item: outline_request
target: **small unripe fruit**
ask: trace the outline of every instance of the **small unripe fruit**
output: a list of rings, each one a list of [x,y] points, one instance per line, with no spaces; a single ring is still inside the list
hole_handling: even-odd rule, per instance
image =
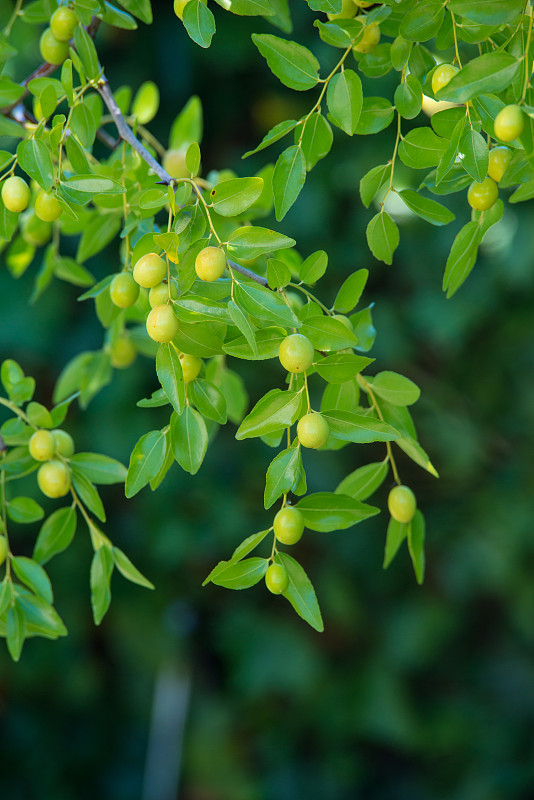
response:
[[[46,28],[40,39],[40,51],[43,58],[46,62],[54,65],[58,65],[63,63],[67,57],[69,52],[69,47],[68,42],[62,42],[57,40],[53,34],[50,28]]]
[[[494,180],[487,176],[482,182],[473,182],[468,189],[467,197],[469,205],[474,209],[482,211],[491,208],[495,203],[498,197],[498,187]]]
[[[114,343],[111,349],[110,357],[112,366],[117,369],[126,369],[134,362],[137,356],[137,351],[131,339],[127,336],[120,336]]]
[[[180,357],[184,382],[187,384],[196,378],[200,372],[202,366],[202,362],[200,358],[196,356],[188,354],[182,354]]]
[[[187,178],[191,177],[191,174],[187,168],[186,163],[186,150],[174,150],[168,150],[163,157],[162,164],[163,167],[170,176],[176,179]]]
[[[432,75],[432,92],[435,94],[446,86],[458,71],[458,68],[450,64],[442,64],[437,66]]]
[[[381,35],[380,28],[378,23],[366,24],[364,16],[355,18],[364,24],[364,28],[363,35],[359,41],[353,46],[353,51],[358,54],[366,54],[372,51],[377,46],[380,41]]]
[[[300,444],[305,447],[314,449],[322,447],[327,443],[329,436],[329,426],[325,419],[320,415],[316,413],[309,413],[301,418],[298,422],[297,427],[297,434]]]
[[[291,506],[287,506],[278,511],[274,519],[273,524],[274,532],[277,539],[282,543],[286,545],[290,545],[294,544],[300,540],[303,534],[305,525],[303,515],[298,509]]]
[[[394,520],[402,523],[406,523],[410,522],[414,515],[416,510],[416,498],[412,491],[409,487],[402,485],[398,485],[391,490],[388,497],[388,506],[390,513]]]
[[[7,551],[8,551],[6,538],[2,535],[0,535],[0,564],[1,566],[4,562],[7,556]]]
[[[488,175],[495,181],[498,183],[502,178],[510,162],[512,155],[512,153],[510,149],[506,147],[497,147],[490,150],[489,155]]]
[[[155,253],[150,253],[141,257],[135,265],[133,272],[133,276],[136,282],[141,286],[149,289],[154,287],[162,281],[167,274],[167,266],[164,260]]]
[[[283,565],[277,564],[271,564],[268,568],[265,575],[265,582],[269,591],[274,594],[282,594],[288,588],[289,582],[289,577],[287,571]]]
[[[197,275],[201,280],[211,282],[216,280],[222,276],[226,267],[226,257],[223,251],[217,247],[209,246],[200,251],[197,256],[195,262],[195,270]]]
[[[2,189],[1,194],[4,205],[10,211],[16,213],[24,211],[28,206],[30,201],[31,195],[30,189],[27,183],[21,178],[17,176],[10,176],[2,185]]]
[[[55,444],[55,453],[62,456],[65,458],[70,458],[74,453],[74,440],[67,432],[61,429],[55,429],[51,431],[54,438]]]
[[[48,193],[43,190],[40,191],[35,200],[35,213],[40,220],[47,222],[53,222],[61,215],[62,211],[61,206],[53,193]]]
[[[351,322],[349,318],[347,316],[340,314],[334,314],[331,319],[335,319],[341,322],[348,330],[353,331],[353,327]]]
[[[357,9],[354,4],[352,0],[342,0],[342,7],[340,12],[336,14],[334,13],[327,13],[327,16],[330,21],[340,19],[348,19],[353,17],[357,14]]]
[[[110,285],[110,297],[114,305],[120,308],[129,308],[137,301],[139,294],[139,286],[130,272],[123,272],[114,277]]]
[[[32,436],[29,442],[29,452],[32,458],[38,461],[48,461],[54,456],[56,445],[53,434],[47,430],[42,429],[35,432]]]
[[[519,106],[513,104],[504,107],[497,115],[494,122],[494,126],[495,136],[502,141],[509,142],[521,136],[525,125],[525,118],[523,112]]]
[[[291,334],[282,341],[279,347],[279,359],[282,365],[288,372],[295,373],[302,373],[307,371],[313,363],[314,355],[314,349],[312,344],[308,338],[300,334]]]
[[[37,472],[37,478],[39,487],[44,494],[51,498],[57,498],[65,496],[69,491],[71,484],[71,479],[69,470],[65,464],[57,460],[52,460],[42,465]]]
[[[147,318],[146,327],[149,336],[155,341],[161,343],[165,343],[171,341],[178,334],[179,322],[175,315],[171,306],[167,304],[163,304],[152,309]]]
[[[149,294],[149,303],[152,308],[165,303],[169,301],[169,288],[168,283],[162,282],[150,289]],[[171,280],[171,298],[176,299],[178,292],[175,283]]]
[[[72,37],[78,22],[76,15],[72,8],[64,7],[59,7],[52,15],[50,22],[50,30],[57,41],[62,42],[68,42]]]
[[[52,231],[52,227],[50,223],[42,222],[32,211],[21,220],[21,228],[22,238],[29,244],[36,246],[41,246],[45,244],[49,241]]]

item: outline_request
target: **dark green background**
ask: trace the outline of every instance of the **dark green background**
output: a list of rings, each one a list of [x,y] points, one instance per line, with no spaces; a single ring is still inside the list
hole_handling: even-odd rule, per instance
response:
[[[199,585],[212,566],[247,535],[270,525],[271,513],[263,511],[263,475],[273,453],[259,442],[235,443],[232,425],[219,433],[198,476],[192,478],[174,467],[160,490],[126,502],[119,487],[103,487],[110,536],[158,586],[152,594],[114,577],[112,607],[99,630],[91,622],[88,582],[90,546],[82,527],[71,549],[49,563],[58,608],[71,633],[64,641],[29,640],[18,666],[0,651],[0,794],[14,800],[137,800],[141,795],[154,690],[159,675],[172,674],[173,691],[190,690],[181,773],[180,800],[490,800],[531,798],[534,785],[534,558],[533,493],[534,361],[532,205],[509,206],[466,285],[448,302],[440,292],[441,278],[452,237],[469,216],[464,195],[446,199],[458,219],[445,230],[401,219],[401,243],[391,268],[374,261],[365,244],[365,225],[372,214],[359,203],[358,180],[369,168],[390,158],[393,134],[387,131],[378,137],[350,139],[336,131],[333,153],[313,171],[296,206],[276,228],[295,237],[304,256],[319,248],[329,251],[331,268],[318,287],[322,298],[331,301],[342,278],[358,267],[371,269],[364,301],[375,303],[377,369],[396,369],[418,382],[424,395],[414,411],[422,442],[442,476],[439,482],[400,457],[401,479],[413,487],[427,519],[427,577],[423,588],[417,586],[404,548],[387,573],[381,567],[387,519],[385,514],[346,532],[305,535],[297,551],[316,587],[327,627],[321,636],[304,625],[282,598],[270,597],[261,585],[243,593]],[[112,88],[153,79],[161,88],[162,107],[151,128],[164,142],[173,118],[192,93],[200,94],[205,108],[203,172],[230,166],[244,176],[277,156],[279,145],[246,163],[239,160],[278,120],[308,111],[313,93],[291,93],[275,81],[250,40],[250,32],[272,32],[265,20],[236,18],[214,7],[218,30],[211,48],[206,52],[190,43],[169,2],[156,4],[156,23],[132,33],[102,28],[96,41]],[[100,348],[103,336],[90,303],[76,304],[77,289],[56,281],[33,308],[27,307],[38,259],[18,282],[0,269],[0,358],[13,357],[39,382],[38,399],[48,404],[58,372],[79,350]],[[81,450],[91,449],[127,460],[138,435],[163,423],[166,411],[137,409],[134,402],[157,387],[152,364],[141,357],[132,369],[119,373],[83,414],[74,406],[66,426]],[[383,457],[381,446],[305,455],[311,490],[333,490],[341,478],[361,463]],[[237,363],[253,401],[281,380],[280,367]],[[337,54],[316,39],[311,15],[303,3],[297,6],[297,39],[311,46],[327,68]],[[33,30],[19,25],[14,36],[24,49],[13,76],[20,80],[38,64]],[[117,248],[112,245],[88,264],[98,278],[117,269]],[[366,94],[392,93],[394,76],[366,84]],[[24,531],[15,547],[30,552],[35,532]],[[376,500],[384,508],[389,486],[384,486]],[[160,776],[171,763],[161,750]]]

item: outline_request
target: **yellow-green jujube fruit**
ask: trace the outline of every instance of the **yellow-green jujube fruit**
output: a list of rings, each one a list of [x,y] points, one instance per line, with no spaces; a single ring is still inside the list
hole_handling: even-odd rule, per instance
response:
[[[63,63],[69,54],[69,46],[68,42],[62,42],[57,40],[53,34],[50,28],[46,28],[40,39],[40,52],[45,62],[55,65],[59,65]]]
[[[497,115],[494,122],[494,128],[495,136],[502,141],[509,142],[519,137],[523,132],[525,125],[525,117],[523,112],[518,105],[513,104],[504,107]]]
[[[78,23],[76,15],[72,8],[62,6],[55,10],[50,19],[50,30],[57,41],[62,42],[68,42],[73,37],[74,31]]]
[[[365,17],[361,16],[356,18],[356,20],[362,22],[364,29],[362,37],[353,47],[353,51],[358,54],[366,54],[370,52],[379,44],[381,36],[380,28],[377,23],[367,24]]]
[[[169,288],[168,283],[162,282],[150,289],[148,298],[151,307],[153,308],[161,304],[168,302],[169,298]],[[171,280],[171,289],[170,293],[172,299],[176,299],[178,294],[176,284]]]
[[[72,436],[62,429],[55,429],[51,431],[55,442],[55,451],[57,455],[60,455],[65,458],[70,458],[74,453],[75,448]]]
[[[71,478],[69,469],[64,463],[58,460],[51,460],[41,466],[37,473],[37,479],[40,490],[47,496],[51,498],[59,498],[65,496],[69,491],[71,484]]]
[[[38,193],[38,194],[35,200],[35,213],[40,220],[47,222],[54,222],[62,213],[62,209],[60,204],[54,194],[43,190]]]
[[[512,155],[512,151],[506,147],[496,147],[489,151],[489,157],[488,174],[492,179],[498,183],[502,178],[510,162]]]
[[[447,85],[458,71],[458,68],[450,64],[440,64],[435,69],[432,76],[432,92],[435,94]]]
[[[265,575],[265,583],[269,591],[274,594],[281,594],[286,591],[289,585],[289,577],[287,571],[283,565],[277,564],[271,564],[268,568]]]
[[[298,439],[301,445],[307,448],[317,449],[325,445],[328,441],[330,429],[328,423],[320,414],[311,412],[302,417],[297,424],[297,433]]]
[[[123,309],[131,307],[137,301],[139,294],[139,285],[134,279],[133,275],[129,272],[123,272],[114,277],[110,285],[110,297],[114,305]]]
[[[23,240],[29,244],[36,246],[41,246],[47,243],[50,239],[52,232],[52,228],[51,223],[44,222],[37,217],[32,211],[21,219],[21,232]]]
[[[199,252],[195,261],[195,270],[197,275],[201,280],[211,282],[220,278],[223,274],[226,267],[226,257],[224,251],[217,247],[209,246]]]
[[[167,151],[163,157],[162,164],[163,167],[170,176],[176,179],[187,178],[191,177],[191,174],[187,168],[186,163],[186,151],[181,149],[172,149]]]
[[[49,430],[41,429],[33,434],[29,441],[29,452],[32,458],[38,461],[48,461],[54,457],[56,446],[53,434]]]
[[[279,359],[283,367],[290,373],[301,373],[305,372],[311,367],[314,357],[314,349],[310,340],[301,334],[291,334],[282,341],[279,347]]]
[[[185,7],[190,0],[174,0],[174,12],[179,19],[183,21],[183,14]],[[200,0],[206,5],[207,5],[207,0]]]
[[[498,187],[494,180],[487,176],[482,182],[473,182],[469,187],[467,194],[468,203],[473,209],[482,211],[487,210],[493,206],[498,198]]]
[[[141,287],[149,289],[160,283],[167,275],[167,266],[165,261],[155,253],[148,253],[140,258],[134,266],[133,275],[134,279]]]
[[[196,378],[200,372],[202,366],[202,362],[200,358],[196,356],[188,354],[182,354],[180,357],[181,364],[184,382],[187,384]]]
[[[341,11],[337,13],[327,13],[327,16],[330,21],[340,19],[348,19],[354,17],[356,14],[358,9],[357,9],[352,0],[342,0],[342,6]]]
[[[402,485],[398,485],[391,490],[388,496],[388,506],[390,513],[394,520],[402,523],[406,523],[410,522],[414,515],[417,507],[415,495],[409,487]]]
[[[290,506],[286,506],[278,511],[274,518],[273,525],[274,533],[276,537],[282,544],[289,545],[294,544],[300,540],[303,534],[305,525],[303,515],[297,508]]]
[[[137,356],[137,350],[130,337],[128,336],[120,336],[114,343],[111,349],[110,356],[112,366],[117,369],[126,369],[134,362]]]
[[[2,535],[0,535],[0,565],[2,565],[6,559],[8,550],[6,537]]]
[[[4,181],[2,185],[1,195],[4,204],[8,211],[19,213],[23,211],[28,207],[31,197],[30,189],[26,181],[18,176],[11,176]]]
[[[167,304],[162,304],[152,309],[147,318],[146,323],[146,328],[149,336],[155,341],[161,343],[165,343],[171,341],[178,334],[179,322],[173,311],[172,307]]]

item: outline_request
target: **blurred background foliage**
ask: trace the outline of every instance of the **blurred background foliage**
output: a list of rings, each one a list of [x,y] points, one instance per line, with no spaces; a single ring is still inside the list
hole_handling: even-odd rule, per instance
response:
[[[401,216],[401,243],[392,268],[374,262],[364,242],[368,213],[358,200],[359,177],[392,154],[392,134],[349,139],[337,130],[332,154],[315,168],[298,203],[278,228],[296,238],[303,256],[323,247],[330,255],[330,269],[319,285],[319,296],[331,301],[343,277],[361,266],[372,271],[364,301],[375,303],[377,369],[396,369],[417,381],[424,394],[414,413],[423,444],[442,475],[438,482],[401,457],[401,477],[414,489],[427,518],[427,579],[417,588],[405,550],[386,573],[381,566],[387,521],[385,513],[345,533],[307,534],[298,546],[301,559],[316,586],[327,630],[319,636],[298,619],[283,599],[270,596],[261,585],[242,594],[200,584],[204,577],[243,537],[269,525],[272,513],[262,510],[263,474],[273,453],[260,442],[235,443],[233,426],[220,431],[199,474],[192,478],[175,466],[155,496],[147,490],[128,503],[117,487],[103,487],[110,536],[158,586],[153,594],[114,578],[112,607],[99,630],[92,626],[88,583],[90,546],[81,528],[73,546],[49,564],[59,610],[71,633],[64,641],[30,640],[18,665],[0,652],[0,792],[3,797],[33,800],[171,800],[180,768],[180,800],[442,800],[520,800],[531,797],[534,784],[534,538],[533,534],[534,292],[532,204],[508,207],[466,285],[450,302],[440,293],[441,278],[451,238],[469,216],[464,194],[444,199],[458,219],[444,230]],[[154,80],[161,89],[161,109],[151,128],[164,143],[173,118],[193,92],[201,96],[205,111],[203,171],[229,167],[246,176],[277,155],[279,144],[245,163],[239,160],[279,120],[307,111],[312,96],[292,93],[276,82],[250,41],[250,33],[272,30],[265,20],[232,17],[214,6],[218,32],[208,52],[191,44],[168,1],[155,3],[155,24],[132,33],[102,27],[96,40],[112,88]],[[18,282],[0,268],[0,358],[13,357],[39,382],[38,399],[47,404],[60,369],[80,350],[100,348],[103,334],[90,303],[77,304],[78,289],[56,281],[34,307],[27,306],[40,256]],[[134,403],[157,387],[152,364],[141,356],[133,369],[118,373],[83,414],[74,406],[67,424],[80,450],[92,449],[126,460],[142,431],[160,425],[160,409],[138,409]],[[335,453],[307,453],[310,490],[331,489],[365,458],[351,445]],[[278,365],[236,364],[246,380],[252,402],[282,379]],[[311,47],[327,68],[336,55],[318,40],[306,5],[293,3],[298,40]],[[18,24],[15,33],[21,52],[12,75],[21,81],[37,64],[37,30]],[[118,248],[113,244],[88,264],[97,278],[117,269]],[[30,551],[34,534],[19,528],[18,551]],[[377,83],[366,79],[367,94],[379,94]],[[376,500],[384,508],[389,486],[384,486]],[[379,88],[388,91],[387,75]]]

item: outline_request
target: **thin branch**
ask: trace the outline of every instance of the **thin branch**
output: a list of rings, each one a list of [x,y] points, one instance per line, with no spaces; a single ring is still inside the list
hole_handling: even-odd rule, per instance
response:
[[[269,288],[267,279],[263,277],[258,275],[250,270],[232,261],[228,260],[228,263],[232,269],[263,286]]]

